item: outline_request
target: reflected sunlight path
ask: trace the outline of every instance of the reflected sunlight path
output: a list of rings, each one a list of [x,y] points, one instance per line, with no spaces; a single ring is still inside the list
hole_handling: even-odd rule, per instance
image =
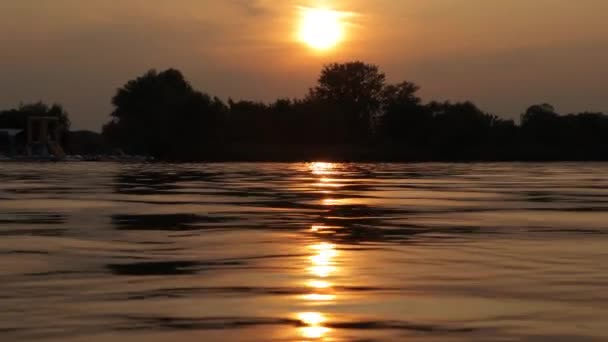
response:
[[[309,306],[320,308],[335,302],[337,296],[333,288],[334,284],[331,279],[338,272],[338,268],[336,260],[339,254],[335,244],[322,241],[307,246],[312,253],[309,258],[310,263],[307,272],[312,278],[307,281],[306,285],[310,292],[302,296],[302,300]],[[298,319],[302,322],[303,327],[299,328],[299,333],[303,338],[311,340],[324,340],[328,339],[332,330],[325,325],[328,319],[328,314],[323,312],[315,311],[301,312],[297,314]],[[318,162],[310,164],[311,173],[315,176],[319,178],[316,185],[322,187],[335,188],[340,186],[335,179],[329,177],[335,174],[335,164]],[[316,236],[322,234],[327,230],[332,230],[339,227],[328,227],[320,224],[311,226],[310,232]],[[331,194],[331,191],[324,190],[323,194]],[[323,205],[332,205],[330,200]]]

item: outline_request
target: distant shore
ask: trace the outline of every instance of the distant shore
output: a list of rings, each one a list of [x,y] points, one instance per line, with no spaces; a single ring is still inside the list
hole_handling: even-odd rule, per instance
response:
[[[550,150],[541,147],[533,148],[483,148],[453,151],[438,149],[395,148],[395,146],[379,146],[360,148],[345,146],[287,146],[265,145],[229,145],[209,150],[194,158],[155,158],[150,156],[112,155],[99,154],[91,155],[69,155],[64,158],[46,157],[16,157],[12,158],[0,157],[0,161],[26,162],[33,161],[104,162],[249,162],[298,162],[317,161],[340,162],[373,162],[377,163],[392,162],[552,162],[608,161],[608,149],[605,154],[597,151],[584,151],[573,147],[571,150],[556,149]]]
[[[566,161],[608,161],[608,115],[600,112],[584,112],[561,114],[549,103],[533,104],[520,114],[520,123],[486,112],[471,102],[423,101],[417,94],[420,88],[412,82],[389,83],[379,67],[359,61],[325,65],[316,84],[303,98],[277,100],[270,103],[230,99],[226,102],[195,89],[179,70],[171,69],[159,72],[152,70],[126,83],[112,99],[114,110],[100,132],[70,130],[69,114],[61,105],[38,102],[0,112],[0,154],[15,156],[28,155],[18,160],[119,161],[214,162],[236,161],[253,162],[295,162],[300,161],[383,162]]]

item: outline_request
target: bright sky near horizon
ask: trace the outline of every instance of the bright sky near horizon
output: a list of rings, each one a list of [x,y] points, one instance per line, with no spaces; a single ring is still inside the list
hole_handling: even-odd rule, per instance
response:
[[[379,65],[391,81],[411,80],[421,86],[424,100],[472,100],[485,110],[505,117],[516,118],[530,104],[550,101],[561,112],[591,110],[608,112],[608,0],[291,0],[178,0],[172,1],[138,0],[0,0],[0,110],[15,106],[22,102],[41,100],[62,103],[70,113],[75,129],[99,130],[111,111],[110,99],[121,84],[153,68],[160,70],[171,67],[182,70],[196,88],[218,97],[269,101],[281,97],[301,97],[313,85],[323,64],[336,61],[361,60]],[[335,41],[310,40],[303,44],[302,12],[311,8],[328,8],[338,13],[339,29],[330,21],[324,21]],[[308,34],[320,36],[310,25]]]

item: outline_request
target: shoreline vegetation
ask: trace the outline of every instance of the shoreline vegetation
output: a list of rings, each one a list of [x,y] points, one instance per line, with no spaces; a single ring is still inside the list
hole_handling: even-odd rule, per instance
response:
[[[311,161],[315,160],[364,162],[451,161],[608,161],[608,114],[588,112],[561,115],[549,104],[532,105],[522,114],[520,124],[485,112],[471,102],[424,102],[417,94],[419,87],[408,81],[390,85],[377,66],[358,62],[329,64],[324,67],[316,85],[301,99],[279,99],[271,103],[229,100],[225,102],[194,89],[179,70],[170,69],[160,72],[152,70],[120,87],[112,100],[114,109],[101,134],[85,131],[69,131],[70,123],[67,112],[59,105],[31,104],[0,112],[0,158],[3,153],[2,129],[8,133],[26,129],[29,117],[54,117],[63,127],[62,145],[71,160],[139,160],[174,161]],[[23,143],[23,138],[16,134],[10,144]]]

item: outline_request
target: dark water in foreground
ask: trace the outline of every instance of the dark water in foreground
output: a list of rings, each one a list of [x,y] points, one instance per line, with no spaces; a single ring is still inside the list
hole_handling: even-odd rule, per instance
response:
[[[201,165],[38,164],[0,163],[0,341],[54,340],[59,341],[561,341],[608,341],[608,164],[225,164]]]

